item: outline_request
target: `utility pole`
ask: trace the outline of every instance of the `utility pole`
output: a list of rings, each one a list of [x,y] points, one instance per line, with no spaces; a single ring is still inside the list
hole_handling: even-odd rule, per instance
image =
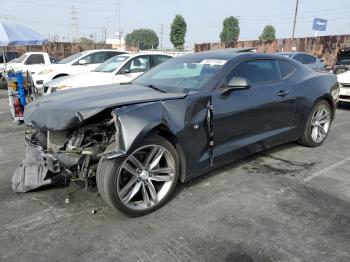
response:
[[[292,38],[294,39],[295,34],[295,30],[297,17],[298,8],[299,0],[297,0],[296,3],[295,13],[294,18],[293,29]]]
[[[163,40],[164,26],[165,25],[161,24],[160,29],[160,49],[163,50]]]

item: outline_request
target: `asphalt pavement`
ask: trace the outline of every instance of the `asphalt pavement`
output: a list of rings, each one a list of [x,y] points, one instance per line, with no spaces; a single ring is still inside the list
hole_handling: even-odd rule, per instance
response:
[[[191,182],[178,186],[174,198],[158,211],[144,217],[130,218],[109,208],[103,203],[95,189],[86,191],[82,185],[73,183],[67,188],[53,187],[22,194],[15,194],[11,188],[11,178],[16,167],[23,157],[23,138],[25,127],[11,122],[5,90],[0,90],[0,261],[32,262],[49,261],[138,261],[142,262],[222,261],[238,262],[277,261],[327,261],[350,262],[350,106],[343,106],[338,109],[327,140],[320,148],[306,148],[294,143],[281,146],[227,165]],[[92,214],[93,209],[98,209],[98,213]]]

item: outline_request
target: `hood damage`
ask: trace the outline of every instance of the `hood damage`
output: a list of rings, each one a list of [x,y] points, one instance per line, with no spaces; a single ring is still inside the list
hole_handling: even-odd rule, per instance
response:
[[[80,126],[92,117],[108,109],[112,110],[113,108],[142,103],[184,98],[187,95],[179,93],[162,93],[147,87],[136,85],[108,85],[104,86],[78,88],[57,92],[42,98],[32,103],[26,107],[24,117],[24,122],[29,125],[37,129],[44,130],[59,131],[71,129]]]
[[[132,98],[134,104],[111,109],[111,114],[107,117],[100,119],[98,123],[82,123],[87,119],[111,105],[106,103],[100,106],[88,104],[83,106],[84,110],[74,111],[75,105],[64,108],[62,113],[65,117],[56,117],[60,110],[52,111],[50,103],[56,104],[54,100],[48,99],[35,104],[26,113],[26,122],[30,124],[30,130],[25,133],[25,157],[14,173],[12,181],[12,187],[15,192],[26,192],[50,184],[54,184],[59,176],[65,176],[68,180],[77,179],[85,181],[86,188],[94,185],[98,164],[102,156],[108,159],[120,157],[126,154],[144,133],[161,124],[172,126],[172,131],[176,132],[176,128],[181,129],[185,123],[176,123],[173,110],[175,98],[180,98],[184,95],[159,93],[149,89],[139,88],[145,92],[142,98]],[[115,141],[117,147],[111,152],[105,152],[108,145]],[[142,100],[159,100],[155,102],[150,101],[141,103]],[[44,109],[50,109],[45,116]],[[118,103],[114,102],[112,107],[116,107]],[[171,114],[173,122],[169,124]],[[156,98],[151,96],[156,94]],[[161,96],[164,100],[160,101]]]

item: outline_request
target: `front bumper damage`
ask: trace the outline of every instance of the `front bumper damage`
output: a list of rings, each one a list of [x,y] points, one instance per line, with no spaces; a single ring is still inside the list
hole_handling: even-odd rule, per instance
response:
[[[12,180],[12,187],[15,192],[27,192],[31,190],[36,189],[43,186],[52,184],[53,182],[52,177],[60,172],[60,168],[59,164],[57,160],[52,154],[48,154],[44,153],[42,147],[31,144],[25,139],[25,156],[24,160],[20,163],[19,167],[15,171]]]
[[[69,182],[69,180],[83,180],[87,187],[94,185],[98,162],[109,143],[115,129],[113,123],[113,119],[99,123],[80,127],[70,131],[43,131],[32,129],[26,132],[25,141],[25,157],[13,174],[12,187],[15,192],[26,192],[43,186],[57,183],[61,184]]]

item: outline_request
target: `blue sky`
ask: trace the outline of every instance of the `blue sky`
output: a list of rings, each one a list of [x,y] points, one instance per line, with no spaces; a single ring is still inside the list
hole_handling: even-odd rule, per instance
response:
[[[188,28],[186,40],[186,45],[191,46],[195,43],[219,41],[219,35],[221,31],[223,19],[228,16],[235,16],[239,18],[241,30],[240,40],[246,40],[257,39],[266,23],[275,26],[278,38],[291,37],[293,16],[296,0],[245,0],[241,1],[233,0],[219,0],[215,1],[203,0],[121,0],[121,24],[124,34],[139,28],[152,28],[159,36],[162,23],[164,27],[164,35],[163,39],[164,47],[170,47],[169,36],[171,21],[177,13],[183,15],[187,23]],[[0,0],[0,17],[6,16],[18,23],[26,25],[47,36],[59,35],[67,38],[71,32],[71,8],[73,4],[78,12],[79,24],[79,31],[81,36],[88,36],[93,33],[99,41],[101,37],[102,26],[108,27],[108,17],[112,28],[116,28],[118,19],[116,6],[117,0]],[[319,33],[319,35],[350,34],[350,0],[299,0],[299,17],[296,29],[296,36],[313,36],[312,21],[314,17],[328,19],[328,28],[326,32]]]

